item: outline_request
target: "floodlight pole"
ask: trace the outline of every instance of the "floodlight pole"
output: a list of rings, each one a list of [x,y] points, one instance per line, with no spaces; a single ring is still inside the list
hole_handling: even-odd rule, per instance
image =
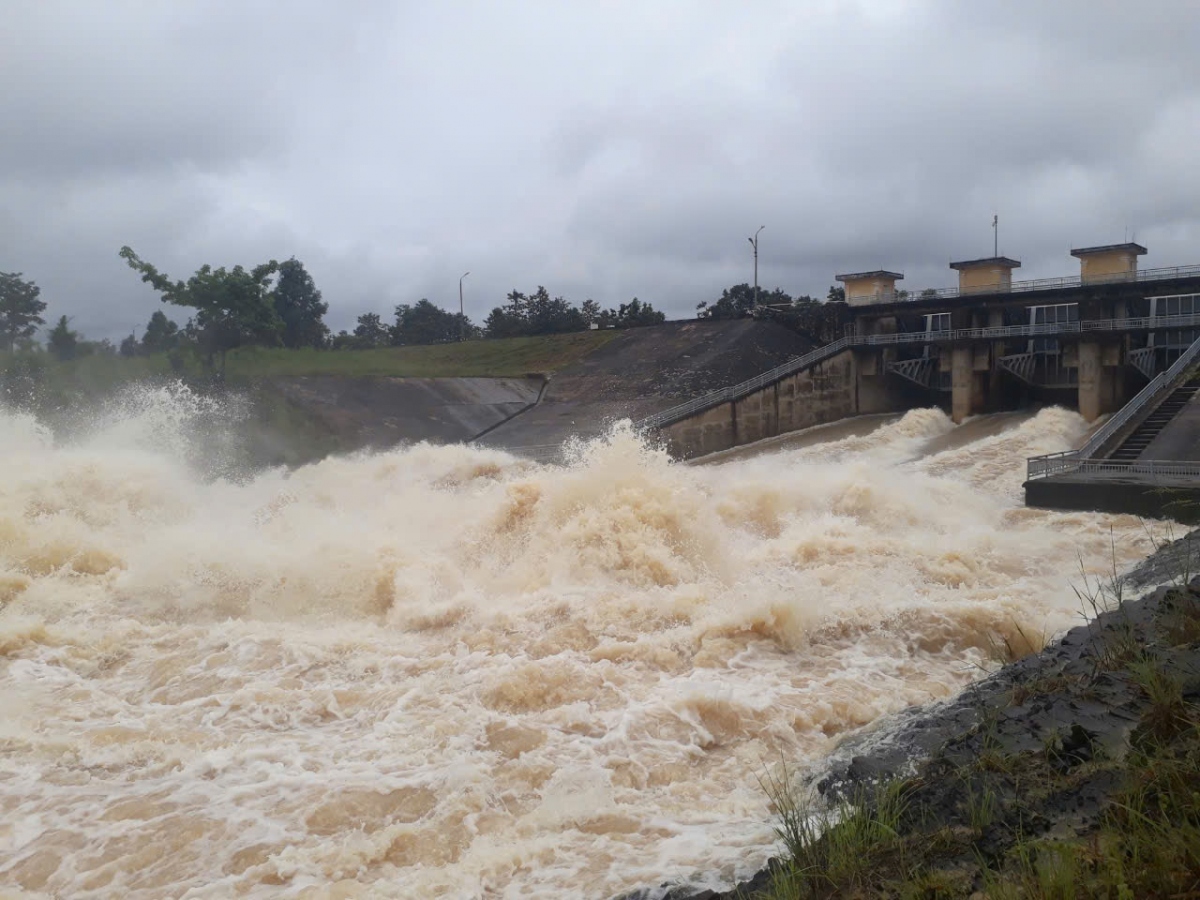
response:
[[[465,317],[463,299],[463,281],[470,273],[469,271],[460,276],[459,282],[460,306],[460,334],[459,341],[462,342],[465,338]]]
[[[753,247],[754,269],[754,309],[757,310],[758,304],[758,235],[765,227],[765,225],[759,228],[755,233],[753,237],[747,238]]]

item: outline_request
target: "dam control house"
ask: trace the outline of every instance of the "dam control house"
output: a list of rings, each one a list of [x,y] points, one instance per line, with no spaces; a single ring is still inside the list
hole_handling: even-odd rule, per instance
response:
[[[1150,379],[1167,369],[1200,333],[1200,266],[1139,270],[1138,259],[1148,251],[1136,242],[1072,249],[1081,266],[1078,276],[1027,281],[1013,280],[1021,261],[1001,256],[951,262],[959,281],[957,288],[908,293],[895,287],[902,273],[879,271],[839,275],[853,316],[853,342],[861,379],[901,378],[924,392],[949,394],[949,409],[955,422],[983,412],[1014,408],[1026,399],[1075,406],[1088,421],[1118,409]]]

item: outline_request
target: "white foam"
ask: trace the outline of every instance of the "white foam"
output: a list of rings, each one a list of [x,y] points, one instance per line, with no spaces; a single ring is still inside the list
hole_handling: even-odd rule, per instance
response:
[[[0,881],[34,892],[79,897],[231,896],[604,897],[676,876],[727,880],[749,872],[772,852],[769,814],[757,778],[782,751],[799,764],[819,761],[843,734],[908,705],[951,694],[976,675],[993,632],[1051,633],[1073,624],[1079,611],[1069,584],[1078,559],[1092,572],[1110,565],[1110,533],[1121,566],[1145,554],[1147,538],[1133,518],[1024,510],[1019,493],[1025,455],[1069,448],[1085,430],[1078,415],[1053,409],[954,449],[922,453],[954,428],[938,410],[916,410],[867,434],[707,467],[676,466],[623,429],[576,450],[571,466],[541,468],[492,450],[424,446],[268,472],[239,484],[220,480],[188,448],[198,424],[217,429],[224,414],[184,394],[159,393],[99,420],[82,438],[59,446],[28,416],[0,416],[0,698],[15,699],[0,735]]]

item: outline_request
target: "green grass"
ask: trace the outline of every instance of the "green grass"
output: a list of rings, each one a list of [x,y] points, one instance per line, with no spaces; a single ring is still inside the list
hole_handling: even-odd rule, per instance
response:
[[[421,377],[520,377],[531,374],[550,374],[574,363],[621,334],[615,330],[600,330],[567,334],[471,341],[437,345],[383,348],[372,350],[299,350],[244,348],[230,353],[227,360],[227,379],[231,382],[243,382],[270,377],[314,375]]]
[[[226,365],[227,381],[232,385],[245,385],[275,377],[322,375],[353,377],[519,377],[551,374],[573,364],[619,335],[620,331],[608,330],[554,335],[473,341],[438,345],[382,348],[373,350],[324,350],[245,347],[229,353]],[[35,397],[40,408],[56,409],[96,400],[132,383],[181,377],[205,381],[208,374],[195,354],[184,355],[177,370],[165,354],[131,358],[98,354],[61,362],[43,352],[10,354],[0,353],[0,386],[12,402]]]

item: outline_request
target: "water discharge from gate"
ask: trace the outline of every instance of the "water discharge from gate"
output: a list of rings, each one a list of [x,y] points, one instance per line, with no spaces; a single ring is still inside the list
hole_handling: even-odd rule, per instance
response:
[[[816,768],[841,737],[893,711],[951,695],[978,675],[996,641],[1058,632],[1078,622],[1077,571],[1124,566],[1148,552],[1149,539],[1135,518],[1029,510],[1020,505],[1025,456],[1070,448],[1086,430],[1078,415],[1056,408],[959,433],[939,410],[919,410],[827,441],[707,466],[678,466],[622,428],[581,449],[568,467],[541,467],[492,450],[423,446],[324,462],[237,481],[206,478],[188,458],[189,433],[214,412],[185,394],[162,392],[74,440],[57,442],[31,417],[8,412],[0,420],[0,840],[0,882],[39,897],[606,897],[678,876],[730,880],[759,866],[772,850],[768,808],[757,777],[781,755]]]

